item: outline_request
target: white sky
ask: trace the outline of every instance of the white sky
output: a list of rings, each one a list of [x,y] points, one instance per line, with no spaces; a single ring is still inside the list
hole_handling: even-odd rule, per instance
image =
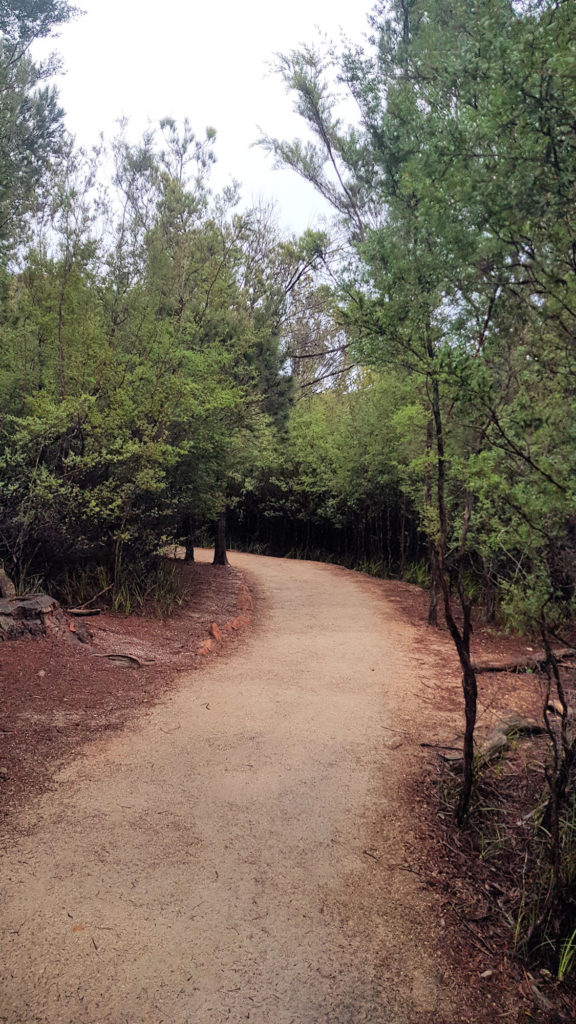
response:
[[[129,118],[131,137],[166,115],[181,120],[186,116],[199,136],[209,124],[217,129],[215,186],[219,187],[234,177],[242,183],[244,202],[277,197],[281,222],[294,231],[304,230],[325,208],[311,187],[289,171],[272,171],[272,159],[259,148],[251,149],[261,127],[266,133],[288,138],[303,134],[303,124],[292,111],[292,101],[267,66],[276,52],[286,52],[302,43],[314,43],[320,31],[336,41],[342,32],[358,42],[367,29],[366,13],[372,5],[371,0],[358,4],[345,0],[291,0],[283,5],[256,0],[193,3],[185,0],[76,0],[86,14],[65,28],[51,46],[62,55],[67,73],[57,80],[69,127],[82,145],[94,143],[102,130],[107,138],[114,134],[119,117]]]

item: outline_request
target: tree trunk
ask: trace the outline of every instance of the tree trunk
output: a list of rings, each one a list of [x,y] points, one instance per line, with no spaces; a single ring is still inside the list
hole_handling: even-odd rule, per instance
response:
[[[430,587],[429,592],[428,625],[438,627],[438,613],[437,609],[438,601],[438,573],[436,551],[434,544],[430,542],[429,547]]]
[[[404,576],[405,564],[405,530],[406,508],[406,496],[403,494],[401,505],[400,534],[399,542],[400,552],[400,556],[399,575],[402,580]]]
[[[428,546],[428,552],[430,575],[430,585],[428,619],[428,624],[435,627],[438,625],[437,603],[438,597],[438,569],[435,544],[429,539]],[[426,438],[426,452],[427,458],[425,472],[425,491],[424,498],[425,512],[428,512],[432,502],[432,476],[430,458],[434,436],[434,424],[431,416],[427,421]]]
[[[65,356],[64,349],[64,309],[65,287],[63,284],[60,292],[58,310],[58,324],[57,328],[58,344],[58,377],[60,398],[63,400],[66,396]]]
[[[453,641],[457,650],[462,670],[462,686],[465,710],[465,731],[463,749],[463,784],[456,813],[457,823],[462,824],[467,816],[474,783],[474,738],[477,710],[477,681],[475,669],[470,656],[470,640],[471,626],[469,605],[461,599],[461,604],[464,617],[464,624],[462,630],[458,628],[452,610],[452,603],[447,575],[440,555],[439,560],[439,579],[442,591],[446,621]]]
[[[446,505],[446,461],[442,417],[438,381],[434,378],[432,384],[432,403],[436,441],[437,479],[437,501],[439,528],[436,552],[438,579],[442,592],[446,623],[458,653],[462,671],[462,686],[465,709],[465,733],[463,749],[463,782],[456,817],[459,824],[463,823],[468,813],[474,782],[474,738],[477,710],[477,679],[470,655],[471,619],[471,607],[465,596],[462,581],[462,561],[471,512],[471,496],[467,498],[463,522],[458,561],[458,588],[463,617],[462,631],[454,619],[447,568],[445,561],[448,541],[448,517]]]
[[[184,523],[185,535],[185,562],[194,562],[195,560],[194,554],[195,538],[195,526],[194,519],[190,516],[186,516]]]
[[[213,564],[223,566],[228,565],[226,542],[226,510],[224,509],[219,515],[216,523],[215,546]]]
[[[496,589],[494,581],[494,576],[489,565],[485,565],[484,580],[484,602],[486,622],[489,624],[494,624],[496,617]]]
[[[468,655],[465,659],[460,659],[463,666],[462,686],[464,695],[465,707],[465,732],[463,750],[463,784],[457,811],[457,822],[462,825],[467,815],[474,783],[474,737],[477,709],[477,685],[476,676]]]

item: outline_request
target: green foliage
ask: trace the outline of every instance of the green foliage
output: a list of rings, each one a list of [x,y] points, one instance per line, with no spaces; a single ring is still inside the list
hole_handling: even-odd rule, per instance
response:
[[[526,855],[525,870],[521,888],[515,928],[515,946],[525,956],[536,956],[547,963],[561,981],[573,973],[575,965],[574,939],[576,918],[574,910],[574,898],[576,851],[576,802],[572,791],[562,814],[557,845],[553,843],[551,835],[543,823],[541,813],[536,815],[533,834]]]
[[[121,570],[114,582],[112,606],[114,610],[128,614],[145,611],[165,620],[190,597],[189,590],[184,583],[176,565],[165,559],[157,558],[149,562],[135,562]]]
[[[320,237],[285,242],[262,210],[238,216],[232,192],[213,198],[209,185],[214,132],[198,141],[186,122],[182,128],[166,119],[160,140],[150,133],[135,147],[120,136],[114,147],[120,205],[98,185],[102,152],[86,154],[67,144],[61,164],[51,172],[50,228],[42,217],[33,223],[32,243],[21,252],[20,267],[4,273],[0,297],[3,330],[0,336],[0,552],[14,578],[22,581],[34,572],[54,581],[64,568],[102,565],[117,583],[165,544],[179,542],[191,526],[213,521],[226,505],[233,506],[272,454],[286,423],[293,392],[291,376],[283,371],[282,333],[287,297],[298,291],[300,272],[311,272],[320,247]],[[132,580],[128,592],[140,589]]]
[[[312,181],[333,204],[360,258],[343,284],[345,322],[358,359],[382,370],[401,368],[411,382],[413,403],[431,423],[428,446],[403,467],[401,483],[433,545],[442,546],[442,563],[451,577],[467,565],[488,566],[502,593],[501,608],[512,625],[534,628],[543,614],[553,623],[570,612],[575,571],[574,546],[565,528],[574,513],[574,418],[572,393],[575,317],[573,109],[576,101],[574,67],[575,23],[567,4],[512,5],[503,1],[418,0],[377,6],[371,18],[374,47],[325,57],[308,47],[282,58],[279,69],[312,136],[308,144],[264,140],[279,160]],[[329,70],[350,90],[360,111],[359,125],[346,129],[338,115]],[[468,571],[469,595],[480,590]],[[408,426],[410,406],[397,414]]]
[[[10,3],[3,3],[0,9],[0,34],[10,45],[20,51],[25,50],[34,39],[41,38],[51,35],[58,26],[68,21],[78,13],[77,9],[64,0],[10,0]]]
[[[560,956],[558,964],[557,975],[559,981],[565,980],[574,970],[576,963],[576,928],[571,935],[567,936],[562,945]]]
[[[47,170],[51,161],[60,155],[64,138],[63,111],[59,106],[56,89],[42,83],[56,71],[57,65],[54,58],[43,65],[36,64],[27,52],[34,39],[49,36],[59,25],[68,20],[76,13],[75,8],[62,0],[21,0],[9,4],[3,3],[0,9],[0,256],[3,262],[19,247],[25,216],[46,198]]]
[[[99,603],[107,604],[115,610],[127,614],[144,612],[165,619],[188,599],[189,591],[177,564],[168,558],[154,556],[148,559],[134,560],[129,564],[121,566],[115,577],[106,565],[98,564],[66,569],[51,580],[53,590],[67,607],[77,607],[98,597]]]
[[[325,58],[308,46],[281,59],[279,70],[309,131],[307,143],[263,140],[280,163],[296,169],[331,203],[357,254],[340,284],[343,315],[357,361],[381,370],[404,374],[412,387],[412,403],[424,409],[426,437],[402,483],[405,497],[410,487],[427,539],[431,581],[430,622],[435,620],[435,591],[440,590],[446,621],[461,664],[466,723],[462,789],[457,815],[461,824],[468,811],[473,788],[477,681],[471,652],[472,604],[484,594],[493,615],[497,585],[511,623],[545,631],[571,613],[576,589],[574,418],[573,387],[576,322],[574,236],[574,131],[576,22],[567,3],[511,4],[505,0],[394,0],[373,11],[371,47]],[[360,124],[346,129],[339,117],[330,75],[335,73],[357,103]],[[455,594],[460,606],[460,617],[453,613]]]
[[[297,551],[300,557],[314,557],[314,553],[382,576],[403,571],[402,545],[418,547],[414,532],[414,505],[405,498],[402,512],[402,480],[411,476],[413,458],[425,445],[425,429],[416,437],[412,429],[417,413],[411,419],[408,433],[405,419],[398,413],[406,396],[403,380],[394,374],[380,375],[370,372],[358,377],[353,389],[305,394],[292,410],[286,433],[267,450],[259,443],[261,462],[244,481],[235,516],[234,535],[247,544],[266,543],[271,552],[288,555]],[[416,551],[404,551],[404,557],[413,557]]]

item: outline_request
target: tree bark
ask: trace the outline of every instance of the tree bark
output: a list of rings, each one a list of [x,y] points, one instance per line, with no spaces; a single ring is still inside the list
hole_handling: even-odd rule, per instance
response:
[[[195,538],[195,524],[192,516],[186,516],[184,521],[185,539],[185,562],[194,562],[195,560],[194,554]]]
[[[496,589],[494,577],[490,564],[486,562],[484,564],[484,591],[483,596],[486,621],[489,624],[493,624],[496,619]]]
[[[429,543],[429,548],[430,586],[429,593],[428,620],[428,625],[438,627],[438,613],[437,609],[438,601],[438,573],[436,551],[433,543]]]
[[[215,545],[213,564],[223,566],[228,565],[226,542],[226,510],[224,509],[219,515],[216,522]]]
[[[401,505],[400,532],[399,542],[400,552],[400,559],[399,574],[401,579],[403,579],[405,567],[405,530],[406,508],[406,496],[403,494]]]
[[[438,542],[436,547],[438,578],[442,593],[446,623],[458,653],[462,671],[462,686],[465,709],[465,732],[463,748],[463,782],[456,814],[457,822],[462,825],[468,813],[474,782],[474,738],[477,710],[477,679],[470,655],[471,619],[470,603],[466,600],[462,584],[462,560],[471,511],[471,499],[468,495],[461,536],[458,569],[458,588],[463,617],[462,631],[458,626],[454,618],[447,567],[445,562],[448,538],[448,518],[445,493],[446,483],[445,447],[438,381],[433,377],[432,386],[432,403],[436,441],[437,477],[437,501],[439,524]],[[429,344],[429,354],[433,357]]]
[[[428,617],[428,625],[436,627],[438,623],[437,603],[438,599],[438,569],[435,544],[429,539],[428,546],[428,554],[430,574],[430,583]],[[434,435],[434,424],[431,416],[427,421],[426,438],[426,453],[427,457],[425,473],[425,487],[424,502],[426,513],[429,509],[432,502],[432,476],[430,462],[430,456]]]
[[[60,291],[58,309],[58,324],[57,328],[58,346],[58,377],[60,397],[63,400],[66,396],[65,354],[64,349],[64,312],[65,284],[63,283]]]

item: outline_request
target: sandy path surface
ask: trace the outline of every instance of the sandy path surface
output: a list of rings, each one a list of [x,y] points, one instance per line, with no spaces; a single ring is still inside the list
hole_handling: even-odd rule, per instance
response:
[[[234,655],[211,659],[204,670],[182,678],[182,685],[162,704],[121,733],[88,746],[81,757],[58,775],[58,786],[24,814],[2,864],[2,972],[0,1020],[12,1024],[240,1024],[443,1024],[466,1019],[455,1007],[454,981],[443,976],[437,952],[441,927],[432,897],[406,865],[405,834],[417,811],[406,799],[406,787],[421,739],[429,739],[431,709],[419,704],[418,629],[406,623],[374,583],[335,567],[233,554],[230,561],[247,571],[257,593],[256,627]]]

